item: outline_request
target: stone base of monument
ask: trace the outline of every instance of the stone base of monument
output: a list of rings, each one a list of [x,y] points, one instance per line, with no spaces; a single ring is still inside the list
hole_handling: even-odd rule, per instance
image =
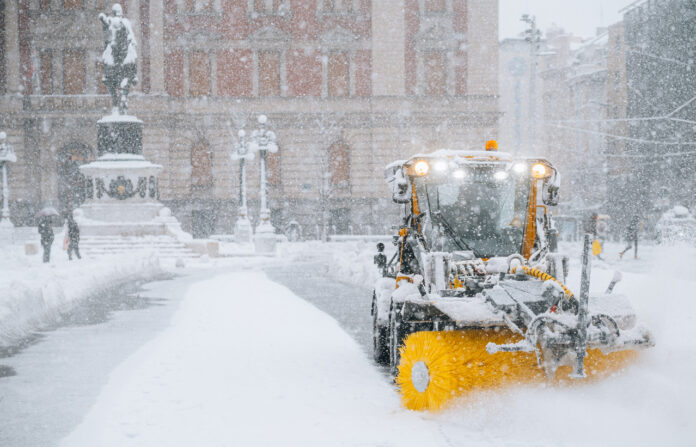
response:
[[[181,229],[179,222],[171,215],[171,211],[159,202],[159,183],[158,178],[163,166],[149,162],[142,154],[142,121],[131,115],[109,115],[98,121],[98,158],[92,162],[79,167],[86,180],[86,202],[73,213],[81,230],[81,236],[116,237],[170,236],[181,242],[191,242],[192,236]]]
[[[238,218],[235,224],[234,237],[235,235],[235,242],[240,243],[251,243],[253,236],[253,230],[250,221],[246,218]]]

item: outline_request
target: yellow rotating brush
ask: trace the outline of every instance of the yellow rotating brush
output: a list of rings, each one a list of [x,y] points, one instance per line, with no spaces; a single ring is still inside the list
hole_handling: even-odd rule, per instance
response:
[[[546,380],[543,371],[538,367],[535,353],[517,352],[490,354],[486,351],[486,345],[490,342],[500,344],[517,342],[521,337],[506,329],[492,330],[478,330],[419,332],[410,334],[401,350],[401,357],[396,382],[400,389],[404,406],[412,410],[439,410],[453,398],[472,390],[497,388],[514,384],[539,383]],[[586,370],[589,376],[604,375],[623,366],[634,355],[629,351],[622,351],[605,356],[597,350],[590,350],[586,359]],[[556,375],[564,382],[570,369],[560,368]]]

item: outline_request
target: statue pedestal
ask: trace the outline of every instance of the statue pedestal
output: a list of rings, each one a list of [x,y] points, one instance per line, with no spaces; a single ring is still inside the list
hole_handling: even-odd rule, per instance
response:
[[[234,232],[235,238],[235,242],[240,243],[251,243],[253,236],[253,230],[250,221],[245,217],[239,217],[235,224],[235,228]]]
[[[277,240],[275,230],[269,221],[268,223],[263,223],[258,226],[254,238],[255,252],[261,254],[274,254],[276,251],[276,246]]]
[[[158,178],[163,166],[149,162],[142,156],[142,133],[143,123],[137,117],[126,115],[109,115],[98,121],[98,157],[95,161],[81,166],[80,170],[86,178],[86,201],[75,214],[76,219],[81,228],[81,234],[88,236],[128,236],[173,235],[181,232],[178,222],[159,201]]]

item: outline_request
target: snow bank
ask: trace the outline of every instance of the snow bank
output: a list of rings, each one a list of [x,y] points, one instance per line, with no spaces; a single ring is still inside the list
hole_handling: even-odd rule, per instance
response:
[[[192,285],[173,319],[171,327],[138,351],[114,371],[95,405],[77,429],[62,442],[62,446],[309,446],[446,445],[436,427],[419,414],[401,410],[399,399],[388,380],[374,368],[354,341],[329,317],[258,272],[240,272],[220,276]]]
[[[377,253],[377,241],[350,240],[339,242],[327,242],[312,241],[297,243],[279,244],[279,257],[296,261],[315,261],[321,263],[327,275],[341,282],[363,286],[372,287],[376,280],[381,277],[380,272],[372,260]],[[395,248],[390,239],[381,240],[385,245],[385,254],[389,260],[395,252]]]
[[[126,282],[151,279],[162,273],[158,260],[154,258],[127,256],[116,256],[108,258],[82,260],[69,262],[65,258],[65,253],[55,250],[57,244],[54,243],[54,258],[50,264],[42,264],[39,254],[29,258],[19,252],[19,247],[3,247],[3,255],[0,263],[0,347],[5,347],[17,342],[32,332],[56,321],[61,314],[84,299]]]

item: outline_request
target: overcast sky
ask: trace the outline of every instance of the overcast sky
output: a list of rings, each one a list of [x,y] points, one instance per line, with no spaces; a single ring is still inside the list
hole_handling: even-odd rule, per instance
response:
[[[634,0],[499,0],[500,16],[500,39],[515,37],[525,29],[525,24],[519,20],[521,15],[525,13],[536,16],[539,28],[544,32],[548,26],[554,23],[580,37],[590,37],[595,35],[596,28],[600,26],[607,26],[620,21],[622,17],[617,11],[634,2]]]

